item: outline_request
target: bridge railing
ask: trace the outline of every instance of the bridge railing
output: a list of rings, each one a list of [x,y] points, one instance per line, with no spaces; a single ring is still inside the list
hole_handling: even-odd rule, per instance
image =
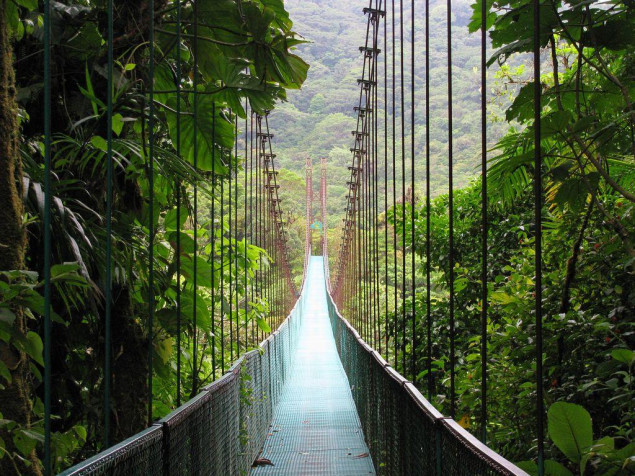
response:
[[[519,475],[528,476],[525,472],[483,444],[451,418],[445,417],[424,398],[417,388],[394,369],[372,348],[363,340],[355,329],[340,313],[331,296],[327,293],[329,314],[338,352],[350,383],[351,389],[374,465],[379,475],[473,475]]]
[[[264,444],[273,413],[288,374],[299,331],[305,304],[305,296],[302,292],[289,315],[276,331],[260,344],[258,349],[250,351],[239,358],[225,375],[204,388],[198,395],[145,430],[77,465],[60,474],[66,476],[92,475],[153,476],[171,476],[200,474],[224,476],[246,474]]]

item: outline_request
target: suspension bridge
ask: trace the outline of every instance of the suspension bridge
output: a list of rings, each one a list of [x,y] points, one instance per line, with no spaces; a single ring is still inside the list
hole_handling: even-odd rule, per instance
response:
[[[233,108],[217,108],[213,92],[199,88],[199,37],[224,47],[232,44],[209,33],[215,29],[197,20],[197,2],[191,2],[192,15],[186,22],[181,1],[174,2],[175,19],[170,26],[151,24],[147,31],[149,78],[144,90],[141,168],[149,211],[139,226],[147,237],[138,250],[147,286],[129,293],[129,299],[144,299],[148,309],[142,317],[145,336],[137,342],[136,362],[146,359],[136,370],[146,374],[140,398],[145,406],[145,430],[124,439],[116,403],[135,388],[122,389],[119,375],[127,369],[113,366],[124,346],[117,341],[115,320],[122,291],[112,257],[118,252],[115,189],[123,179],[119,169],[127,144],[113,136],[114,107],[113,40],[113,13],[111,0],[106,38],[109,43],[105,113],[107,140],[95,147],[95,156],[105,157],[106,176],[103,275],[104,305],[101,341],[104,362],[97,429],[105,434],[99,452],[61,473],[65,475],[398,475],[523,475],[527,473],[487,447],[488,389],[487,363],[488,261],[486,94],[486,2],[482,2],[481,114],[482,126],[481,328],[478,433],[477,437],[456,422],[455,276],[456,252],[454,241],[451,4],[448,0],[447,43],[449,212],[449,361],[450,415],[442,415],[431,403],[440,378],[433,367],[431,323],[430,212],[430,127],[425,128],[425,149],[422,158],[415,152],[415,113],[429,118],[429,5],[420,13],[412,2],[408,19],[402,2],[373,0],[360,11],[366,22],[366,41],[359,48],[362,66],[352,140],[345,217],[335,236],[327,229],[327,161],[321,160],[319,200],[315,200],[312,159],[307,159],[304,249],[290,241],[291,224],[283,201],[268,107],[232,98]],[[51,225],[57,204],[52,188],[55,167],[51,109],[50,4],[45,1],[45,122],[43,207],[46,211],[43,239],[45,288],[43,401],[44,413],[44,473],[51,474],[55,461],[51,437],[63,402],[56,396],[56,345],[51,304],[56,298],[53,253],[55,241]],[[428,223],[423,238],[425,262],[425,327],[416,328],[416,253],[405,246],[405,236],[415,236],[415,196],[425,196]],[[536,356],[542,356],[541,265],[541,149],[535,151]],[[536,358],[537,455],[541,466],[544,441],[541,358]],[[173,376],[174,396],[169,411],[159,405],[157,374]],[[235,72],[222,72],[233,89],[258,89],[240,74],[249,67],[237,60]],[[174,146],[173,156],[182,158],[187,148],[191,164],[185,170],[166,167],[168,157],[161,148],[167,141]],[[423,49],[415,51],[415,14],[425,19]],[[185,72],[181,40],[192,39],[193,69]],[[173,363],[161,366],[159,351],[167,341],[177,349]],[[381,222],[380,215],[391,209],[401,217],[398,231]],[[166,194],[160,187],[172,189],[177,200],[170,212],[159,211]],[[540,118],[540,66],[535,70],[534,113]],[[539,13],[536,5],[534,53],[539,66]],[[418,85],[414,65],[420,59],[426,62],[424,81]],[[218,143],[204,148],[196,138],[207,130]],[[210,187],[188,182],[188,174],[201,172]],[[426,190],[415,190],[417,171],[424,171]],[[303,262],[302,278],[294,280],[294,263]],[[315,201],[321,211],[319,226],[313,226]],[[166,127],[154,122],[158,110],[166,117]],[[419,107],[414,98],[423,90],[424,101]],[[327,236],[339,238],[332,251]],[[404,33],[412,37],[407,51]],[[176,34],[176,43],[165,40]]]

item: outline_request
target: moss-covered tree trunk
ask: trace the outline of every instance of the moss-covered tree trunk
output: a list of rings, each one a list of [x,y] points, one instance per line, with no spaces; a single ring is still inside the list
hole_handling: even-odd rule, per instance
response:
[[[23,223],[23,209],[21,197],[22,171],[18,142],[19,129],[16,96],[15,77],[13,67],[13,58],[7,21],[5,15],[8,0],[0,0],[0,270],[9,270],[24,269],[24,260],[26,249],[26,235]],[[28,363],[27,356],[0,340],[0,357],[10,370],[12,379],[0,393],[0,411],[4,419],[12,420],[25,427],[30,426],[31,405]],[[14,474],[18,471],[22,474],[41,474],[41,468],[34,451],[29,456],[32,465],[27,466],[20,459],[9,456],[16,451],[12,436],[3,428],[0,434],[8,453],[0,461],[0,474]],[[16,318],[13,324],[16,330],[23,334],[27,333],[24,313],[19,309],[13,309]]]

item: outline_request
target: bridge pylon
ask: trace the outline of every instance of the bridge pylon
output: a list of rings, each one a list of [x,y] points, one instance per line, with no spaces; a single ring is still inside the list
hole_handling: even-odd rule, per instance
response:
[[[325,275],[328,289],[330,292],[330,282],[328,256],[327,235],[327,215],[326,208],[327,186],[327,157],[321,157],[321,171],[320,194],[321,220],[322,226],[322,254],[324,258],[325,266]]]

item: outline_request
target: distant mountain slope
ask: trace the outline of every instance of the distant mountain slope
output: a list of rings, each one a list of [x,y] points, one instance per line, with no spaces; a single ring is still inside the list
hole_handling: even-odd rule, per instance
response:
[[[302,57],[312,65],[302,91],[290,91],[287,103],[275,109],[270,124],[276,134],[275,145],[281,166],[303,175],[305,157],[312,157],[317,167],[319,157],[329,157],[329,210],[334,225],[342,212],[346,190],[345,185],[352,154],[348,150],[352,143],[351,130],[355,128],[354,108],[360,95],[356,80],[361,75],[362,58],[357,48],[365,43],[366,19],[361,10],[369,4],[367,0],[286,0],[286,5],[295,23],[294,30],[312,43],[298,47]],[[480,34],[468,35],[467,27],[472,11],[469,0],[453,1],[453,34],[454,144],[456,185],[463,185],[476,174],[476,166],[480,160],[480,91],[479,86]],[[447,95],[446,1],[432,0],[431,5],[431,72],[431,122],[432,188],[435,194],[447,191],[447,144],[448,140]],[[416,21],[416,112],[415,139],[417,167],[417,196],[423,191],[425,138],[424,95],[424,1],[417,0],[415,5]],[[411,83],[409,69],[410,43],[405,43],[405,64],[406,112],[410,111],[409,88]],[[385,60],[388,55],[388,76],[391,76],[392,50],[384,51],[383,35],[380,40],[382,50],[379,66],[381,79]],[[404,2],[406,23],[404,33],[406,40],[410,38],[409,17],[409,2]],[[500,134],[502,125],[493,124],[490,134],[492,140]],[[399,77],[397,77],[397,103],[399,103]],[[392,36],[391,29],[389,14],[388,19],[388,34]],[[408,145],[411,131],[406,123]],[[398,22],[399,2],[395,2]],[[378,95],[383,104],[383,88]],[[399,53],[397,49],[397,69],[399,69]],[[383,162],[379,172],[383,176]],[[399,166],[396,175],[402,175]],[[393,6],[389,0],[388,11]],[[380,125],[385,120],[379,116]]]

